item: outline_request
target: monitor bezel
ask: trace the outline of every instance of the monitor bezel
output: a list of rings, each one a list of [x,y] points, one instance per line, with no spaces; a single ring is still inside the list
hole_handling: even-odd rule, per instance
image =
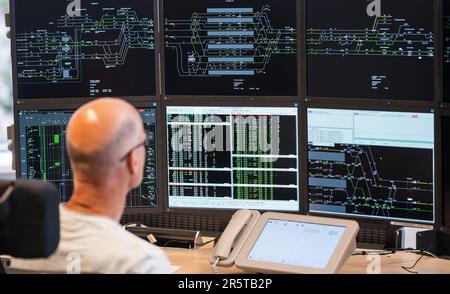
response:
[[[166,107],[181,106],[187,106],[196,107],[196,106],[213,107],[294,107],[298,108],[298,112],[297,117],[299,126],[297,127],[298,141],[297,151],[299,155],[298,160],[298,169],[299,177],[298,181],[299,185],[298,194],[299,194],[298,209],[294,211],[282,211],[285,213],[306,213],[302,211],[303,204],[301,191],[302,183],[302,170],[303,168],[300,148],[301,144],[301,131],[300,125],[304,122],[300,121],[303,119],[302,109],[300,105],[300,101],[295,102],[291,98],[286,101],[281,101],[277,103],[272,100],[261,101],[261,97],[255,98],[246,98],[246,99],[235,97],[222,100],[214,100],[202,97],[192,98],[189,101],[183,98],[165,97],[165,101],[161,117],[164,121],[161,124],[163,128],[162,140],[164,141],[165,146],[159,156],[165,160],[165,164],[162,169],[163,173],[163,177],[161,180],[164,184],[164,198],[166,201],[166,212],[181,213],[189,214],[189,213],[209,215],[215,215],[219,214],[229,216],[238,209],[203,208],[171,207],[169,205],[168,174],[167,133],[167,116]]]
[[[437,109],[431,107],[427,108],[412,106],[408,107],[392,105],[388,107],[379,105],[364,106],[360,104],[341,105],[318,102],[312,102],[307,104],[306,109],[306,121],[307,121],[307,112],[309,108],[328,109],[351,110],[372,111],[395,112],[407,112],[428,113],[433,114],[434,118],[434,166],[433,170],[434,176],[434,220],[430,222],[410,219],[397,219],[359,216],[348,214],[335,214],[319,212],[313,212],[309,210],[309,197],[305,197],[307,201],[308,213],[309,215],[334,217],[338,218],[355,220],[361,223],[386,224],[392,225],[403,224],[407,225],[409,224],[427,227],[436,227],[442,222],[441,214],[442,204],[440,182],[441,182],[440,169],[440,161],[439,146],[440,140],[439,133],[440,129],[439,124],[439,114],[437,113]],[[308,141],[307,137],[302,146],[303,148],[303,153],[308,154]],[[308,195],[308,180],[304,181],[305,190],[304,195]],[[307,133],[307,122],[304,131]],[[308,167],[308,158],[306,158],[306,164]],[[309,169],[306,166],[306,171]]]
[[[165,71],[166,61],[165,53],[164,22],[165,16],[164,9],[165,1],[170,2],[170,0],[159,0],[159,15],[161,16],[160,27],[161,36],[159,52],[161,59],[160,73],[161,77],[161,97],[169,97],[189,100],[192,98],[201,97],[205,98],[208,97],[212,99],[224,100],[230,98],[230,97],[238,99],[240,98],[244,99],[250,97],[255,97],[262,100],[273,98],[280,99],[289,99],[289,97],[298,97],[303,94],[302,80],[304,79],[303,70],[304,66],[303,49],[305,42],[303,39],[304,31],[302,20],[304,19],[303,14],[304,13],[303,8],[305,0],[296,0],[296,13],[297,19],[296,23],[297,27],[297,80],[297,91],[296,95],[282,95],[278,96],[270,95],[272,96],[263,95],[265,96],[251,95],[210,95],[206,94],[198,95],[194,94],[184,95],[174,95],[167,93],[166,80],[166,69]]]
[[[303,37],[305,41],[302,48],[304,53],[304,64],[303,73],[306,77],[304,81],[304,96],[307,100],[316,101],[321,101],[331,103],[352,103],[364,105],[383,105],[388,106],[392,105],[403,106],[432,107],[437,107],[441,102],[443,83],[441,86],[442,74],[441,75],[442,57],[442,33],[440,26],[439,19],[442,12],[440,0],[433,0],[433,28],[435,36],[435,46],[434,50],[435,54],[433,58],[433,95],[432,99],[426,99],[429,97],[424,97],[419,100],[397,99],[387,99],[383,98],[377,99],[370,99],[359,97],[322,97],[309,95],[308,86],[308,60],[306,39],[307,21],[307,2],[312,0],[301,0],[304,2],[303,9],[304,22],[302,24],[305,30]]]
[[[20,124],[19,113],[23,111],[27,111],[31,112],[36,111],[50,111],[48,112],[56,111],[75,111],[84,104],[80,103],[75,104],[61,103],[52,103],[51,106],[37,105],[32,106],[30,105],[15,105],[14,120],[15,118],[14,133],[15,146],[14,151],[16,162],[16,177],[17,179],[21,178],[20,151]],[[158,200],[158,207],[153,208],[151,207],[144,207],[132,208],[126,207],[124,214],[128,214],[155,213],[162,212],[165,206],[165,202],[163,197],[161,197],[161,183],[157,180],[157,184],[156,188]],[[158,138],[160,130],[159,126],[161,113],[161,107],[159,101],[145,101],[143,102],[135,102],[131,104],[137,108],[154,108],[156,112],[156,137]],[[161,166],[161,158],[158,151],[162,148],[160,140],[156,140],[156,154],[158,155],[156,159],[156,178],[160,180]]]
[[[447,89],[445,88],[444,73],[444,53],[445,49],[444,46],[445,42],[444,41],[445,37],[444,30],[444,17],[445,15],[444,10],[445,6],[444,7],[444,2],[449,0],[439,0],[439,9],[438,20],[439,26],[438,24],[439,30],[439,65],[440,89],[440,97],[439,102],[441,103],[441,107],[445,109],[450,109],[450,100],[446,101],[446,95],[450,95],[450,93],[445,93],[450,91],[450,86],[447,87]],[[447,3],[446,5],[450,8],[450,3]]]
[[[439,223],[442,228],[450,229],[450,193],[447,195],[447,191],[450,192],[450,185],[445,179],[445,169],[444,158],[450,160],[450,155],[444,155],[444,138],[449,136],[448,134],[444,134],[444,130],[450,129],[450,109],[441,109],[439,112],[439,132],[438,132],[440,147],[439,146],[440,166],[440,171],[441,183],[439,188],[441,189],[441,210],[440,214],[441,218],[441,222]],[[448,124],[448,128],[444,128],[444,118],[446,119]],[[449,187],[446,192],[445,185],[446,181]],[[450,143],[446,148],[450,149]],[[450,163],[449,165],[449,173],[450,171]]]
[[[17,78],[17,45],[16,22],[16,7],[15,3],[20,0],[10,0],[10,21],[11,43],[12,72],[13,88],[13,99],[15,104],[45,105],[49,103],[60,103],[61,100],[68,104],[74,104],[83,103],[103,97],[101,96],[71,97],[61,98],[52,97],[42,98],[20,98],[19,96]],[[155,66],[155,93],[150,95],[136,96],[121,96],[121,98],[131,102],[137,102],[150,97],[154,99],[158,98],[161,92],[161,74],[160,45],[160,26],[159,1],[163,0],[149,0],[153,2],[153,10],[155,25],[155,32],[154,36],[155,40],[155,48],[154,52]],[[114,95],[108,95],[112,97],[117,97]]]

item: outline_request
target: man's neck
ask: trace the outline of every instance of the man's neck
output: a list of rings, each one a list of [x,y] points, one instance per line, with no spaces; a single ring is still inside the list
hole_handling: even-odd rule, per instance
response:
[[[125,198],[120,195],[113,195],[118,193],[122,194],[117,187],[98,187],[82,184],[75,184],[75,190],[70,200],[66,206],[67,209],[86,214],[107,217],[119,222],[123,212],[123,208],[124,204],[120,200]]]

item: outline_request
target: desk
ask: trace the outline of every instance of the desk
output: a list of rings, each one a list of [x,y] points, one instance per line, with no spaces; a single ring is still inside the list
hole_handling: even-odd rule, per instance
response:
[[[182,267],[174,273],[179,274],[212,274],[211,266],[208,261],[208,254],[212,251],[213,245],[208,243],[205,247],[194,250],[167,248],[164,249],[170,260],[174,266]],[[392,255],[380,256],[380,274],[409,274],[400,266],[412,266],[420,256],[413,253],[397,253]],[[424,256],[413,270],[423,274],[450,274],[450,260],[433,258]],[[363,274],[367,273],[367,269],[371,263],[374,264],[373,256],[364,256],[352,256],[344,265],[339,272],[342,274]],[[231,268],[219,268],[220,274],[238,274],[243,272],[239,269],[234,267]]]

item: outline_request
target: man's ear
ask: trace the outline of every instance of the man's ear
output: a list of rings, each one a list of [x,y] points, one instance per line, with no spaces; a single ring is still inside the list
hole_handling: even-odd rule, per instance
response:
[[[134,151],[131,151],[127,159],[127,166],[131,174],[135,174],[138,173],[138,157],[137,150],[132,150]]]

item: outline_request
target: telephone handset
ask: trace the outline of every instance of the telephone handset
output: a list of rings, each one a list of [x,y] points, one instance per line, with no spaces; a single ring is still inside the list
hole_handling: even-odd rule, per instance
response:
[[[209,262],[215,266],[229,267],[233,266],[235,258],[236,258],[240,250],[249,236],[252,230],[256,224],[261,214],[257,211],[243,210],[238,210],[233,216],[213,251],[209,257]]]

